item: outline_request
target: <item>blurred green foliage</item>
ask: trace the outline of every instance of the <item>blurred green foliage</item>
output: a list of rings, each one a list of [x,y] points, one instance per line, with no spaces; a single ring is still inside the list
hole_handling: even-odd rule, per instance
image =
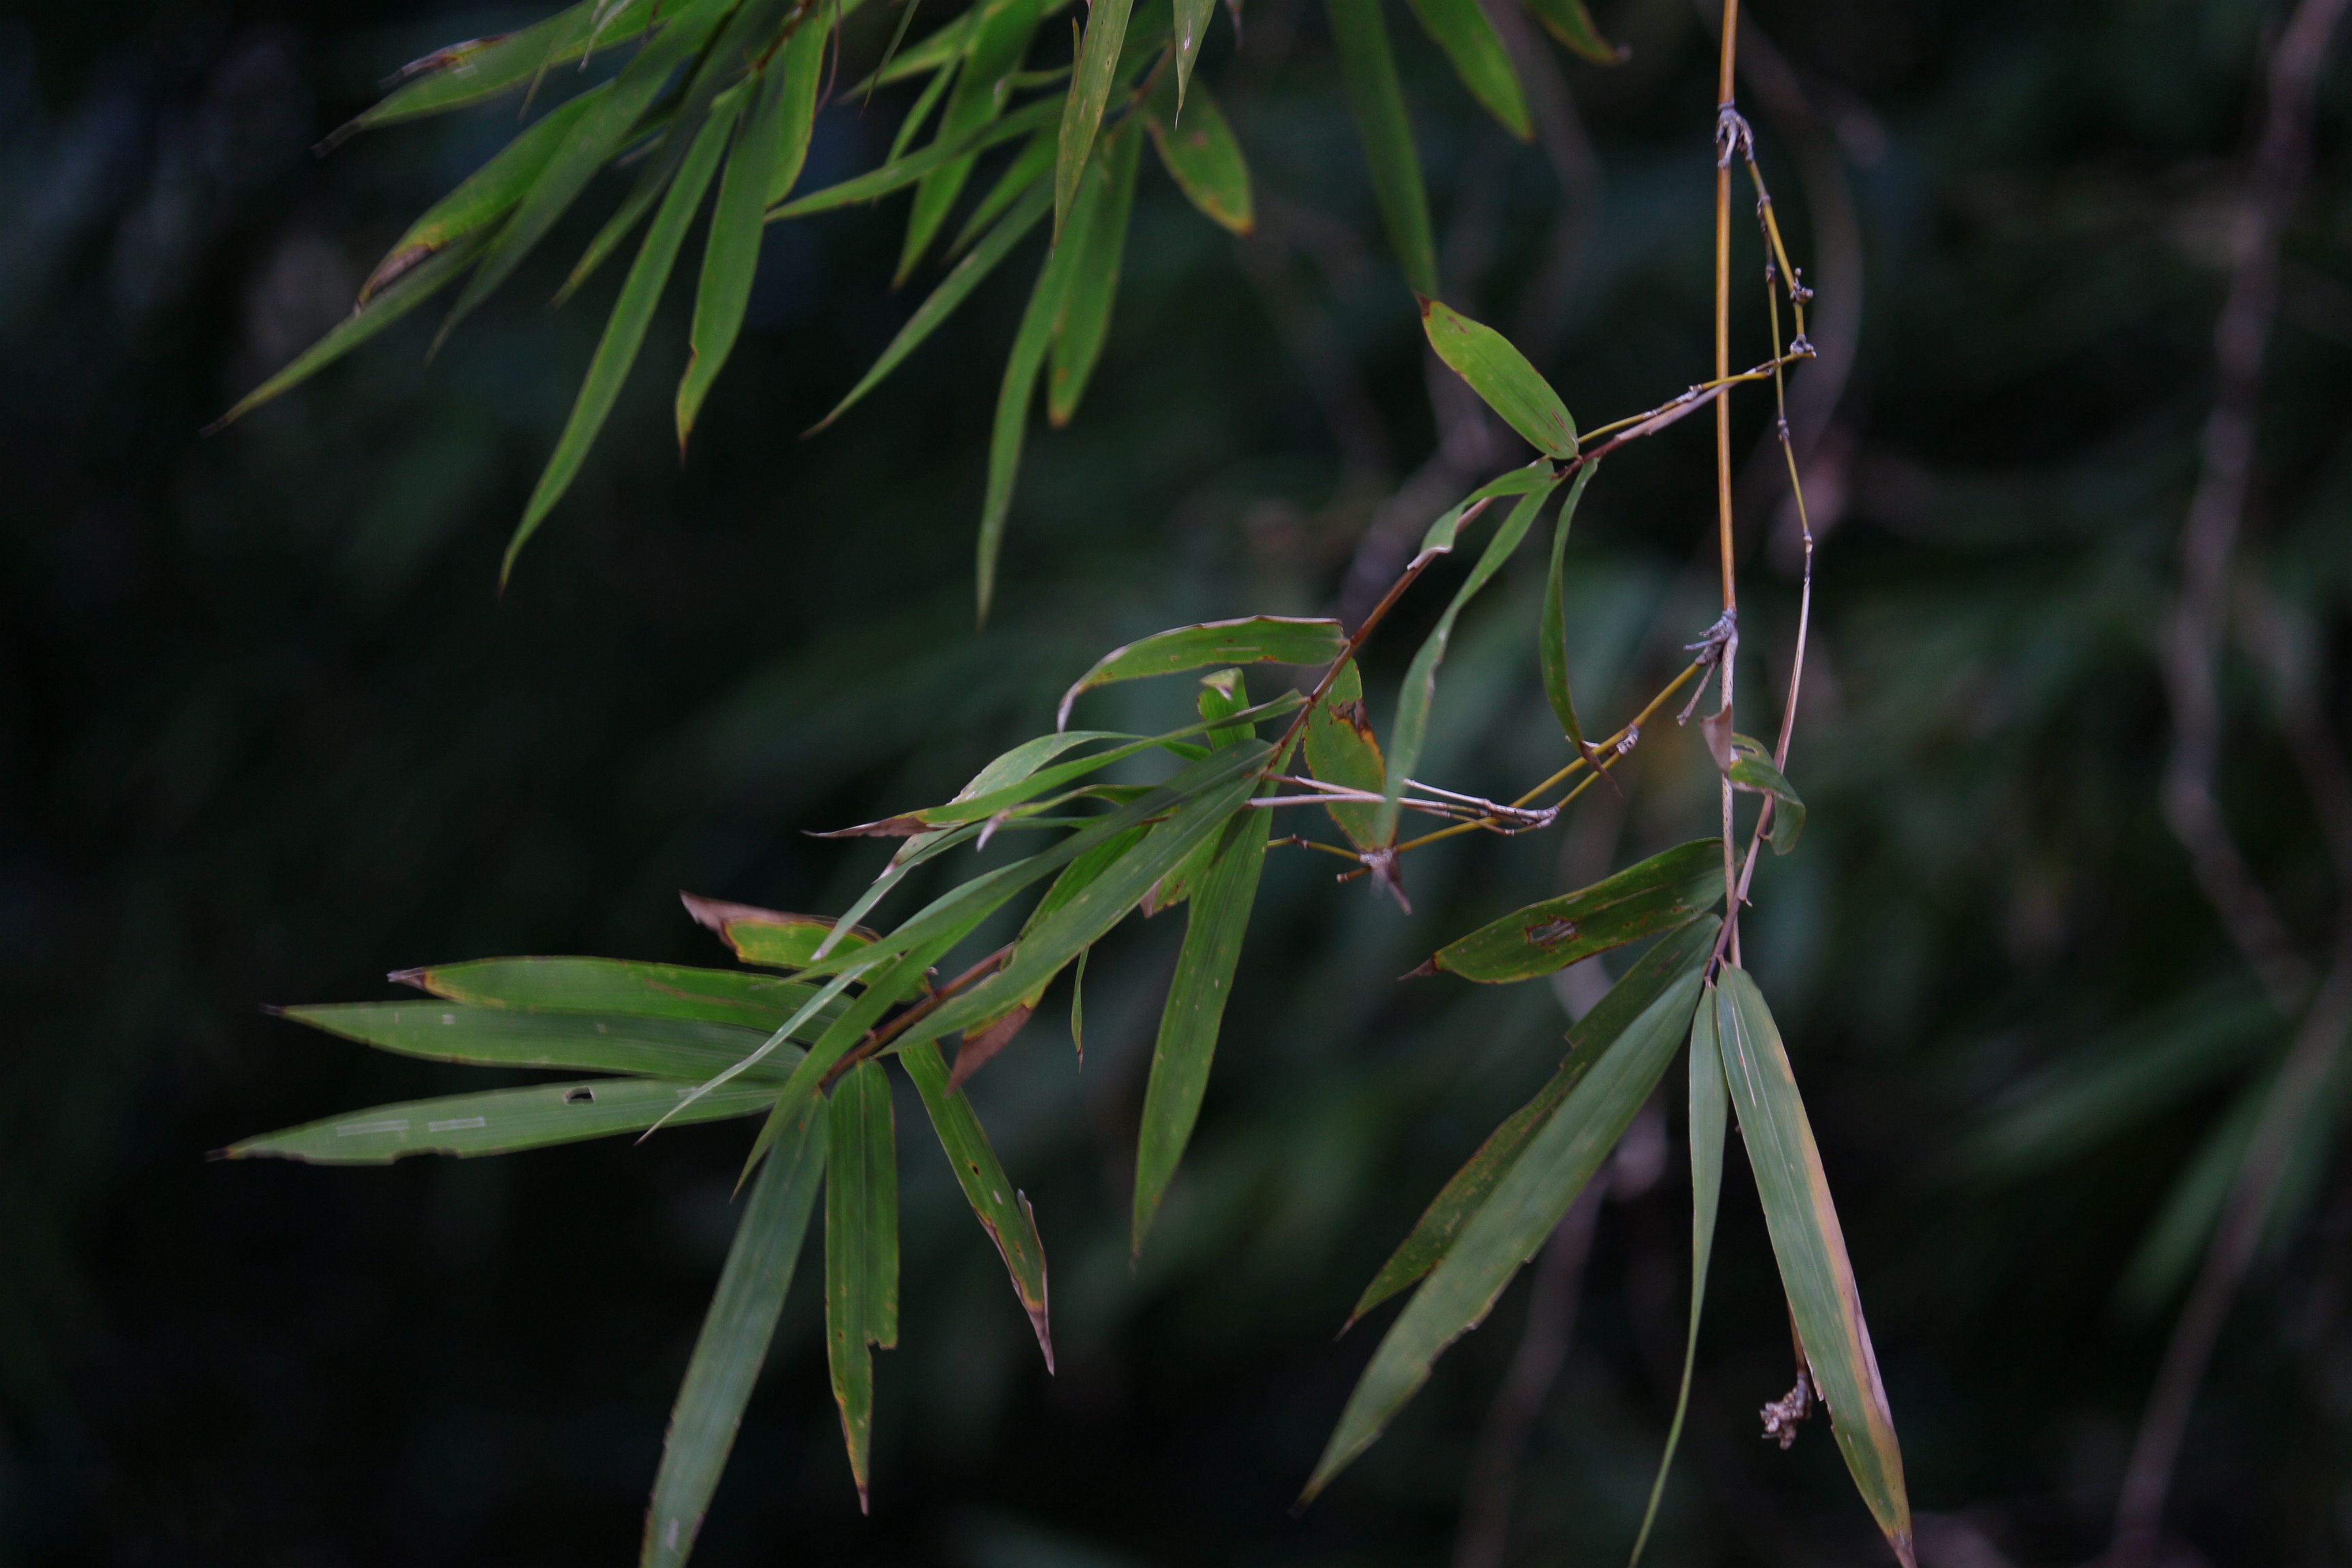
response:
[[[893,380],[822,437],[798,442],[889,339],[896,228],[849,215],[772,229],[727,378],[681,471],[667,389],[683,357],[684,304],[667,304],[639,372],[551,531],[493,597],[500,547],[562,424],[616,279],[545,310],[552,255],[425,362],[421,321],[227,433],[195,432],[346,310],[372,258],[509,133],[499,110],[308,149],[401,60],[533,15],[355,5],[60,7],[0,23],[0,961],[13,1005],[0,1158],[0,1561],[508,1562],[616,1560],[635,1541],[662,1419],[715,1274],[743,1138],[737,1127],[391,1172],[205,1166],[228,1141],[348,1106],[475,1087],[478,1074],[372,1056],[257,1013],[256,1005],[374,994],[384,970],[495,952],[719,956],[675,889],[839,909],[881,857],[801,835],[945,796],[1107,647],[1161,626],[1248,612],[1357,614],[1434,510],[1426,461],[1455,389],[1427,378],[1313,6],[1267,0],[1204,63],[1257,175],[1257,233],[1240,243],[1207,226],[1155,170],[1139,194],[1120,310],[1081,416],[1032,437],[995,610],[970,630],[971,504],[1020,288],[995,279]],[[1801,851],[1761,870],[1748,960],[1773,994],[1840,1195],[1888,1380],[1929,1566],[2083,1558],[2104,1542],[2114,1487],[2182,1276],[2145,1260],[2168,1199],[2284,1029],[2245,980],[2155,809],[2167,722],[2152,653],[2210,397],[2210,330],[2265,8],[2163,1],[1766,8],[1806,109],[1758,96],[1767,174],[1822,297],[1796,410],[1822,536],[1817,652],[1790,774],[1812,809]],[[1548,1071],[1562,1002],[1541,989],[1393,982],[1437,941],[1706,828],[1714,771],[1693,736],[1658,735],[1622,814],[1598,791],[1556,843],[1433,851],[1412,868],[1415,910],[1273,859],[1193,1155],[1139,1273],[1126,1266],[1124,1173],[1170,922],[1121,932],[1088,973],[1082,1071],[1041,1022],[975,1085],[1055,1259],[1059,1374],[1051,1378],[946,1172],[911,1145],[901,1349],[879,1361],[872,1518],[844,1478],[813,1300],[792,1302],[698,1560],[1426,1563],[1451,1550],[1472,1447],[1523,1328],[1525,1287],[1461,1346],[1389,1436],[1302,1520],[1286,1511],[1370,1345],[1332,1328],[1431,1192]],[[1671,395],[1705,364],[1711,42],[1681,0],[1602,7],[1633,54],[1605,72],[1559,57],[1590,150],[1509,142],[1428,51],[1402,49],[1450,300],[1523,345],[1586,419]],[[2329,1559],[2352,1544],[2352,1192],[2322,1146],[2232,1321],[2191,1436],[2176,1518],[2208,1557]],[[1685,1200],[1677,1160],[1621,1156],[1569,1354],[1528,1447],[1512,1559],[1614,1563],[1631,1542],[1680,1368]],[[2351,353],[2343,97],[2323,93],[2318,159],[2290,236],[2252,524],[2273,616],[2339,721]],[[1754,1439],[1754,1407],[1787,1386],[1786,1324],[1751,1189],[1737,1160],[1718,1241],[1693,1414],[1651,1560],[1876,1561],[1825,1433],[1785,1456]],[[1612,463],[1570,545],[1570,632],[1587,722],[1612,724],[1713,616],[1707,447],[1700,420]],[[1525,631],[1541,568],[1527,558],[1464,619],[1428,751],[1431,771],[1463,788],[1505,790],[1554,764]],[[2236,662],[2224,797],[2292,926],[2316,942],[2331,881],[2249,661]],[[1765,464],[1742,489],[1753,690],[1776,689],[1794,601],[1779,492]],[[837,102],[818,120],[812,178],[868,165],[905,105]],[[1176,693],[1113,689],[1107,721],[1175,721]],[[1486,461],[1437,445],[1440,491]]]

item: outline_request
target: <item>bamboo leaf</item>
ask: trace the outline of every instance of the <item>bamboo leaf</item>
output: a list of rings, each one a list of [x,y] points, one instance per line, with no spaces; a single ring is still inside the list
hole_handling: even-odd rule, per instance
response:
[[[1050,205],[1050,193],[1039,178],[979,245],[962,258],[909,319],[863,377],[808,434],[825,429],[891,373],[945,321],[1045,216]]]
[[[946,253],[949,258],[961,256],[983,233],[992,233],[997,218],[1023,198],[1043,188],[1050,204],[1050,187],[1044,184],[1056,153],[1053,135],[1041,132],[1032,136],[971,213]]]
[[[1783,1044],[1761,994],[1743,970],[1726,963],[1720,973],[1715,1002],[1724,1068],[1801,1342],[1831,1415],[1834,1436],[1862,1497],[1906,1568],[1914,1563],[1911,1521],[1898,1444],[1843,1236],[1814,1140]]]
[[[759,79],[750,109],[740,117],[712,210],[689,336],[690,356],[676,395],[675,416],[681,452],[686,447],[701,405],[736,343],[757,269],[767,198],[793,101],[784,64],[781,59]]]
[[[1360,671],[1352,659],[1335,678],[1324,700],[1308,717],[1304,741],[1307,763],[1313,777],[1325,783],[1369,794],[1380,794],[1385,787],[1385,767],[1363,699]],[[1335,824],[1359,851],[1378,847],[1378,806],[1369,803],[1334,803],[1326,808]]]
[[[1067,424],[1078,406],[1106,341],[1118,287],[1139,167],[1141,134],[1131,119],[1103,138],[1100,153],[1105,185],[1100,209],[1084,227],[1084,252],[1071,255],[1059,325],[1053,342],[1047,399],[1049,423],[1057,428]]]
[[[1213,17],[1217,0],[1174,0],[1172,16],[1175,48],[1174,95],[1176,114],[1171,118],[1179,118],[1187,100],[1187,93],[1200,46]]]
[[[1307,666],[1330,663],[1345,649],[1346,637],[1337,620],[1261,616],[1199,624],[1163,631],[1109,651],[1066,691],[1057,710],[1057,730],[1066,726],[1072,705],[1084,692],[1120,681],[1190,671],[1221,665],[1275,663]]]
[[[863,174],[800,196],[770,209],[768,217],[771,222],[815,215],[877,199],[919,182],[924,175],[959,157],[1031,134],[1052,123],[1059,106],[1048,100],[1026,105],[949,144],[936,142]]]
[[[1046,1258],[1027,1198],[1012,1185],[965,1093],[949,1088],[949,1070],[936,1046],[928,1039],[907,1046],[898,1054],[922,1100],[944,1152],[976,1216],[1000,1252],[1019,1300],[1032,1325],[1049,1372],[1054,1369]]]
[[[878,939],[878,933],[861,926],[843,927],[839,921],[824,917],[790,913],[681,893],[681,900],[692,919],[717,933],[742,962],[791,971],[807,967],[830,942],[832,951],[853,952]]]
[[[1066,276],[1063,245],[1069,237],[1062,237],[1041,267],[1006,361],[992,428],[982,517],[977,542],[976,579],[977,617],[984,623],[993,598],[997,564],[1010,510],[1036,381],[1045,361],[1058,321]]]
[[[790,1286],[827,1158],[827,1106],[821,1099],[811,1105],[754,1183],[674,1407],[647,1517],[640,1568],[679,1568],[686,1563],[728,1457]]]
[[[1719,841],[1709,839],[1688,842],[1648,858],[1585,889],[1532,904],[1485,925],[1441,949],[1429,963],[1432,967],[1484,984],[1512,984],[1549,973],[1592,954],[1681,926],[1720,899],[1724,890]]]
[[[703,1078],[736,1065],[766,1042],[769,1032],[720,1024],[613,1014],[535,1014],[446,1002],[411,1004],[330,1004],[286,1007],[281,1016],[323,1031],[398,1054],[468,1064],[601,1071],[678,1079]],[[799,1059],[799,1048],[785,1045],[746,1075],[761,1081],[781,1081]]]
[[[1132,0],[1091,0],[1060,125],[1055,175],[1055,226],[1057,239],[1071,214],[1115,80],[1129,18]]]
[[[1514,138],[1524,142],[1532,139],[1532,126],[1522,89],[1503,42],[1476,0],[1411,0],[1412,7],[1433,40],[1445,52],[1462,83]]]
[[[329,142],[337,142],[358,132],[443,113],[475,104],[537,80],[554,67],[579,59],[583,54],[633,41],[646,31],[656,10],[654,0],[627,0],[599,29],[591,24],[603,0],[578,0],[577,4],[521,31],[453,46],[410,65],[400,73],[404,83],[386,98],[335,132]]]
[[[1539,669],[1546,696],[1564,735],[1582,756],[1591,755],[1574,706],[1567,667],[1564,581],[1565,551],[1575,510],[1595,468],[1587,466],[1580,468],[1558,514],[1539,622],[1538,642]]]
[[[837,18],[835,6],[824,5],[801,22],[782,47],[778,64],[771,68],[781,72],[784,95],[778,142],[771,164],[764,205],[771,208],[786,199],[803,170],[812,138],[833,26]]]
[[[1637,1568],[1653,1527],[1686,1415],[1719,1201],[1728,1110],[1727,1093],[1717,1035],[1715,987],[1708,986],[1693,1017],[1688,1055],[1688,1127],[1693,1198],[1693,1268],[1685,1360],[1673,1419],[1628,1566]]]
[[[815,987],[777,976],[588,957],[523,957],[488,959],[397,972],[388,978],[452,1001],[533,1012],[609,1013],[736,1025],[765,1033],[778,1027],[815,992]]]
[[[1370,1445],[1424,1382],[1437,1354],[1483,1320],[1518,1268],[1538,1251],[1646,1100],[1684,1037],[1701,982],[1696,967],[1684,973],[1597,1058],[1555,1113],[1544,1122],[1384,1337],[1352,1394],[1300,1500],[1309,1500]]]
[[[1040,0],[1013,0],[985,12],[949,96],[938,135],[940,141],[959,140],[1001,115],[1009,89],[1008,78],[1017,69],[1030,47],[1040,20]],[[925,176],[916,191],[893,286],[910,276],[961,195],[977,160],[969,154],[947,163]]]
[[[1522,0],[1527,7],[1559,42],[1591,63],[1608,67],[1622,64],[1630,55],[1630,49],[1609,43],[1595,24],[1584,0]]]
[[[388,1164],[409,1155],[439,1154],[465,1157],[507,1153],[644,1130],[677,1106],[695,1086],[683,1081],[623,1078],[531,1086],[379,1106],[242,1141],[223,1152],[229,1158],[277,1157],[316,1164]],[[703,1098],[678,1118],[687,1121],[703,1121],[764,1112],[778,1092],[772,1080],[739,1085]]]
[[[1425,295],[1420,301],[1424,331],[1433,349],[1514,431],[1549,457],[1563,460],[1577,454],[1578,441],[1574,422],[1555,391],[1521,353],[1498,332]]]
[[[1380,0],[1326,0],[1330,26],[1375,195],[1392,247],[1409,286],[1420,296],[1433,297],[1438,290],[1438,274],[1425,187]]]
[[[1730,738],[1731,761],[1725,773],[1735,788],[1769,796],[1775,807],[1769,836],[1775,854],[1787,854],[1795,847],[1805,821],[1807,808],[1773,762],[1770,750],[1753,737],[1736,733]]]
[[[1205,86],[1188,104],[1189,117],[1178,121],[1165,85],[1151,97],[1145,121],[1164,167],[1192,204],[1206,216],[1235,235],[1246,236],[1254,230],[1254,207],[1249,170],[1242,150],[1227,119]],[[1182,0],[1208,12],[1215,0]]]
[[[1226,824],[1216,841],[1213,858],[1190,904],[1186,933],[1155,1042],[1139,1133],[1131,1226],[1130,1255],[1139,1255],[1199,1116],[1221,1025],[1255,900],[1269,835],[1270,812],[1246,810]]]
[[[604,422],[635,358],[689,224],[716,168],[731,127],[729,117],[713,114],[701,130],[663,202],[625,280],[564,429],[537,484],[501,562],[500,584],[509,578],[519,552],[568,488]]]
[[[1702,967],[1711,953],[1719,921],[1707,915],[1668,935],[1643,955],[1567,1035],[1567,1056],[1551,1078],[1527,1103],[1507,1119],[1445,1184],[1360,1298],[1349,1316],[1349,1327],[1391,1296],[1423,1277],[1444,1258],[1465,1226],[1477,1214],[1532,1138],[1579,1084],[1592,1064],[1673,985]]]
[[[884,1068],[869,1060],[845,1073],[833,1090],[826,1173],[825,1292],[828,1365],[861,1512],[869,1511],[869,1457],[873,1392],[871,1347],[893,1348],[898,1339],[898,1204],[891,1092]]]

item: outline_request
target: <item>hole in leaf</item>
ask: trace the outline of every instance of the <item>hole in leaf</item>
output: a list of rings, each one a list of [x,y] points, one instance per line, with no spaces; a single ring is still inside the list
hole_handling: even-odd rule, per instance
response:
[[[562,1097],[562,1102],[566,1104],[592,1103],[595,1098],[593,1089],[585,1087],[577,1087],[565,1091]]]

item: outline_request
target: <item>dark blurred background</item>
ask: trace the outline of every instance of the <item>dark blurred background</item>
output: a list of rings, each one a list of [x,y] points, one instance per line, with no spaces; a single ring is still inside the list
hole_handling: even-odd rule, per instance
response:
[[[745,337],[681,466],[667,417],[685,314],[675,300],[572,495],[498,595],[499,554],[601,328],[609,275],[561,312],[542,308],[586,217],[429,363],[409,324],[279,404],[212,438],[199,428],[345,310],[374,258],[509,132],[501,107],[311,151],[382,77],[436,46],[530,20],[532,11],[277,0],[21,8],[0,21],[0,1563],[620,1563],[631,1560],[670,1398],[730,1230],[728,1187],[750,1131],[737,1123],[484,1162],[412,1161],[388,1171],[204,1160],[240,1135],[480,1081],[264,1016],[262,1005],[386,995],[385,971],[483,953],[568,952],[719,962],[680,889],[795,909],[842,908],[883,852],[801,832],[941,797],[1000,747],[1049,724],[1054,694],[1098,652],[1143,630],[1244,612],[1359,611],[1445,501],[1507,461],[1424,363],[1409,300],[1381,242],[1317,7],[1252,0],[1244,48],[1220,26],[1205,79],[1224,95],[1257,180],[1259,233],[1238,245],[1147,172],[1116,325],[1093,397],[1071,429],[1032,437],[997,612],[983,636],[969,608],[984,438],[1004,346],[1023,298],[1016,267],[861,408],[821,439],[796,436],[851,383],[910,307],[887,287],[898,209],[771,229]],[[1759,5],[1744,91],[1795,248],[1821,293],[1791,410],[1822,537],[1814,662],[1790,770],[1813,808],[1802,848],[1766,868],[1748,950],[1789,1035],[1851,1237],[1933,1568],[2084,1561],[2103,1547],[2118,1477],[2168,1331],[2286,1033],[2221,932],[2157,808],[2168,727],[2155,654],[2212,396],[2212,331],[2263,59],[2284,13],[2229,0]],[[1048,1379],[992,1255],[917,1121],[900,1118],[908,1206],[905,1347],[881,1359],[874,1517],[861,1521],[839,1450],[812,1291],[792,1302],[697,1560],[1143,1568],[1181,1563],[1423,1563],[1446,1560],[1466,1491],[1517,1477],[1501,1561],[1607,1564],[1623,1560],[1674,1398],[1688,1212],[1676,1119],[1652,1117],[1612,1166],[1588,1246],[1556,1245],[1531,1319],[1527,1284],[1464,1342],[1389,1437],[1302,1519],[1287,1509],[1373,1339],[1331,1337],[1353,1296],[1452,1168],[1548,1070],[1583,982],[1397,984],[1439,940],[1647,850],[1710,829],[1713,774],[1694,736],[1664,732],[1551,837],[1433,852],[1410,868],[1415,913],[1277,852],[1188,1169],[1139,1272],[1125,1259],[1126,1185],[1144,1058],[1177,934],[1162,921],[1120,932],[1090,971],[1084,1070],[1042,1019],[976,1086],[1015,1179],[1034,1199],[1052,1262],[1061,1371]],[[1633,47],[1612,72],[1556,55],[1530,69],[1545,135],[1517,147],[1480,117],[1399,10],[1451,298],[1528,346],[1589,424],[1651,404],[1706,364],[1713,38],[1689,0],[1602,0],[1601,24]],[[2339,1563],[2352,1553],[2352,1185],[2330,1157],[2343,1072],[2329,1079],[2189,1429],[2166,1553],[2176,1562]],[[2323,75],[2315,163],[2289,226],[2243,568],[2306,688],[2339,718],[2352,449],[2352,191],[2339,76]],[[1876,1563],[1886,1555],[1817,1422],[1790,1455],[1759,1440],[1755,1408],[1789,1384],[1788,1335],[1751,1186],[1735,1160],[1684,1455],[1654,1560]],[[1571,589],[1577,671],[1613,723],[1712,618],[1711,479],[1702,419],[1612,461],[1577,521]],[[1514,792],[1558,763],[1530,648],[1539,563],[1531,550],[1465,622],[1441,693],[1428,776]],[[2325,943],[2336,889],[2259,675],[2233,652],[2222,797],[2294,936]],[[1738,419],[1753,700],[1785,679],[1795,538],[1756,395]],[[905,100],[836,103],[820,120],[812,181],[866,166]],[[1414,603],[1371,668],[1376,715],[1433,604]],[[1499,1387],[1533,1412],[1523,1450],[1479,1444]],[[1167,714],[1181,692],[1099,699],[1106,721]],[[1753,284],[1734,353],[1767,352]]]

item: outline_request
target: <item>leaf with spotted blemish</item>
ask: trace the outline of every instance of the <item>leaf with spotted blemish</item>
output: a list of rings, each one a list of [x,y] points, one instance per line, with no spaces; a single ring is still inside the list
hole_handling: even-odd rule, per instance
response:
[[[979,1220],[1001,1253],[1016,1293],[1034,1331],[1049,1373],[1054,1365],[1049,1313],[1046,1259],[1027,1199],[1012,1185],[965,1092],[949,1088],[949,1068],[934,1043],[924,1041],[903,1047],[897,1054],[916,1086],[957,1180]]]
[[[1717,902],[1723,891],[1719,841],[1699,839],[1661,853],[1588,888],[1528,906],[1476,930],[1441,949],[1424,967],[1423,973],[1449,972],[1483,984],[1515,983],[1548,974],[1591,955],[1677,927]]]

